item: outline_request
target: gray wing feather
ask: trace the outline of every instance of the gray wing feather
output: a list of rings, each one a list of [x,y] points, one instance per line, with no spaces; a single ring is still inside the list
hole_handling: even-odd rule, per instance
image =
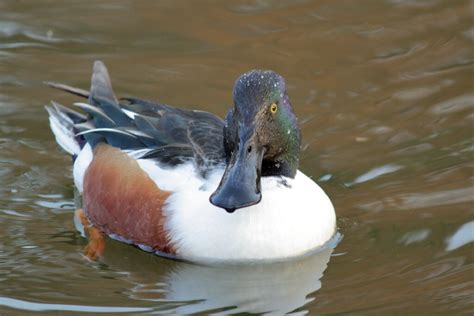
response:
[[[225,162],[225,155],[223,141],[223,131],[224,123],[220,118],[208,112],[179,109],[162,103],[130,98],[118,100],[113,91],[107,69],[101,61],[95,61],[93,68],[90,92],[58,83],[46,82],[50,86],[88,99],[88,103],[75,103],[77,107],[83,110],[87,115],[76,112],[62,106],[55,105],[56,111],[65,118],[69,118],[68,123],[73,122],[77,135],[78,140],[82,140],[82,144],[89,143],[93,146],[100,142],[105,142],[125,150],[143,151],[142,159],[153,159],[164,164],[174,165],[193,160],[203,175],[214,165]]]

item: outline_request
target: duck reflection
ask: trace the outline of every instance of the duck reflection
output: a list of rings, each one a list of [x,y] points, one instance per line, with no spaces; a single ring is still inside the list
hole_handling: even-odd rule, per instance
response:
[[[125,293],[133,299],[160,302],[154,307],[155,312],[170,314],[187,314],[203,312],[221,314],[249,313],[286,314],[296,310],[314,299],[308,296],[321,288],[321,279],[330,259],[333,249],[329,248],[300,259],[286,262],[233,265],[224,265],[208,266],[166,259],[140,252],[132,247],[127,247],[116,242],[108,242],[106,251],[100,261],[119,273],[119,277],[134,285]]]

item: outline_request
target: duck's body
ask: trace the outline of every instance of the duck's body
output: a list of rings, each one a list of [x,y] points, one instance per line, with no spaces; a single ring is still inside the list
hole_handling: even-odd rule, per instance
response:
[[[107,72],[102,63],[96,61],[90,93],[65,86],[59,87],[71,92],[89,97],[89,105],[78,105],[90,114],[86,117],[56,104],[48,108],[51,126],[58,142],[64,149],[76,157],[74,165],[74,181],[83,198],[84,211],[90,223],[100,231],[118,239],[126,240],[145,249],[197,261],[222,260],[265,260],[282,259],[301,255],[325,244],[335,233],[335,213],[330,200],[319,186],[295,167],[295,160],[283,151],[299,141],[299,130],[284,124],[284,134],[288,135],[289,143],[276,144],[281,148],[275,151],[267,141],[260,125],[256,127],[257,132],[244,134],[242,130],[255,123],[251,121],[240,122],[238,116],[248,112],[235,107],[236,115],[231,109],[225,122],[207,112],[180,110],[162,104],[132,99],[125,104],[119,104],[112,91]],[[266,122],[273,120],[273,106]],[[262,72],[257,74],[262,81],[267,74]],[[228,126],[236,121],[237,131]],[[254,115],[261,118],[263,109]],[[273,135],[279,135],[274,126]]]

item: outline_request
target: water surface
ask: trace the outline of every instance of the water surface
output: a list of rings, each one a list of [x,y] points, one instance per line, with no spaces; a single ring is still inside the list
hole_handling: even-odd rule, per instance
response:
[[[472,2],[427,0],[347,1],[153,1],[0,1],[0,313],[17,314],[36,312],[52,313],[182,313],[293,312],[297,314],[471,314],[474,310],[473,122],[474,118]],[[303,132],[302,170],[318,182],[330,196],[337,210],[339,231],[345,236],[337,247],[297,261],[260,267],[205,267],[163,259],[111,240],[103,259],[91,263],[80,254],[87,241],[75,231],[72,216],[74,208],[70,158],[61,151],[54,141],[43,106],[52,99],[68,104],[78,99],[44,87],[42,80],[60,81],[86,89],[89,85],[91,66],[96,58],[107,62],[115,89],[120,96],[138,96],[184,107],[211,111],[223,116],[232,102],[231,91],[235,78],[252,68],[270,68],[284,75]]]

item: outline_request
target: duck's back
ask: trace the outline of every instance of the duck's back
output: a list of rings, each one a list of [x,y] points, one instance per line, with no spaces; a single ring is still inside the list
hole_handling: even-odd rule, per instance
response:
[[[87,143],[93,148],[98,144],[107,144],[129,152],[133,152],[134,158],[149,159],[166,165],[173,166],[186,162],[192,161],[203,175],[216,164],[223,163],[225,158],[223,142],[223,121],[218,117],[208,112],[175,108],[162,103],[142,100],[135,98],[124,98],[119,101],[114,94],[106,67],[102,62],[96,61],[94,65],[90,92],[55,83],[49,83],[54,87],[87,98],[87,103],[76,103],[75,105],[86,112],[86,116],[54,102],[47,109],[50,115],[50,124],[58,142],[66,151],[73,155],[77,156]]]

